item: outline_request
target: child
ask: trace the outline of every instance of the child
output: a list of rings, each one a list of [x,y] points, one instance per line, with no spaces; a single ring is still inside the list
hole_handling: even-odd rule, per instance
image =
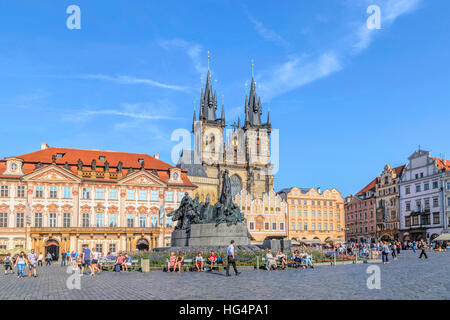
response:
[[[203,270],[203,260],[201,252],[198,252],[198,254],[195,260],[196,262],[196,267],[198,272],[202,272]]]
[[[171,252],[171,255],[168,262],[168,266],[167,271],[170,272],[175,272],[177,257],[175,256],[175,252]],[[171,271],[171,267],[172,267],[172,271]]]
[[[12,272],[13,274],[12,263],[11,254],[9,253],[8,253],[5,259],[5,276],[8,272],[9,269],[11,274]]]

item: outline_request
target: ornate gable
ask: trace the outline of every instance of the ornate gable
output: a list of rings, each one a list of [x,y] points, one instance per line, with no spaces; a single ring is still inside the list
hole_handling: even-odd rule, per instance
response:
[[[69,171],[58,167],[54,165],[51,165],[34,171],[23,178],[26,181],[52,182],[81,182],[81,179],[73,174]]]
[[[141,171],[134,173],[119,181],[118,184],[125,185],[142,185],[149,186],[164,187],[167,185],[156,176],[147,172],[148,171],[142,171],[141,169]]]

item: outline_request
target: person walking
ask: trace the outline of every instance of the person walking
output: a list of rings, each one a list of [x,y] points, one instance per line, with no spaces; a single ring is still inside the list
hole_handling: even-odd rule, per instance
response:
[[[33,277],[37,277],[37,269],[36,271],[37,266],[37,262],[36,260],[37,256],[34,251],[34,249],[32,249],[30,254],[29,254],[27,258],[28,262],[28,269],[29,277],[31,277],[32,269],[33,271]]]
[[[425,250],[427,249],[427,245],[426,243],[422,241],[422,243],[420,245],[421,252],[419,256],[419,260],[420,259],[423,257],[421,256],[425,256],[425,259],[428,259],[428,257]]]
[[[386,242],[384,242],[381,248],[382,252],[382,258],[383,264],[389,264],[388,257],[389,252],[389,248]]]
[[[413,252],[416,253],[417,245],[416,241],[414,241],[412,245]]]
[[[50,266],[51,264],[52,256],[50,252],[48,252],[48,254],[46,256],[46,266]]]
[[[12,260],[11,255],[9,252],[5,258],[5,266],[4,264],[5,271],[5,275],[9,273],[7,272],[10,271],[10,273],[14,273],[12,267]]]
[[[66,266],[66,258],[67,256],[65,252],[63,251],[61,255],[61,267]]]
[[[91,264],[92,254],[91,250],[90,250],[87,245],[83,250],[82,252],[81,259],[82,263],[81,276],[83,276],[85,267],[88,266],[91,272],[91,276],[94,276],[94,273],[93,268]]]
[[[24,275],[23,276],[23,272],[27,263],[27,259],[25,254],[22,250],[17,258],[15,262],[15,266],[17,266],[17,279],[23,279]]]
[[[43,265],[43,254],[41,253],[39,253],[37,264],[42,267]]]
[[[231,240],[230,244],[227,249],[227,261],[226,272],[226,276],[230,276],[229,269],[230,269],[230,265],[233,265],[233,268],[236,276],[240,274],[240,272],[238,272],[235,261],[235,255],[234,240]]]

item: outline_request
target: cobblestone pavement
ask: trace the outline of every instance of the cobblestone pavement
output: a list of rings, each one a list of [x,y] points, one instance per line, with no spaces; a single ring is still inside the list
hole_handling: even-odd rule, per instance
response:
[[[0,299],[89,299],[235,299],[239,300],[252,299],[450,299],[450,252],[428,252],[429,260],[418,260],[418,254],[411,251],[402,251],[399,259],[387,265],[375,264],[381,268],[381,289],[368,289],[366,283],[369,276],[366,271],[371,264],[324,266],[306,270],[267,271],[261,270],[243,270],[240,276],[225,277],[225,272],[201,273],[186,272],[179,274],[175,273],[153,272],[145,274],[138,272],[120,273],[106,272],[94,277],[85,275],[81,279],[81,289],[67,289],[66,280],[70,275],[66,273],[66,268],[61,268],[58,264],[38,269],[38,278],[17,279],[15,275],[5,275],[1,269],[0,282]]]

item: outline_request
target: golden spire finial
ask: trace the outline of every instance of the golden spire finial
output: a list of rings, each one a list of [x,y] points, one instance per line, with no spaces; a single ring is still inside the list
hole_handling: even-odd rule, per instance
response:
[[[208,61],[208,71],[210,68],[210,51],[209,50],[207,51],[208,55],[207,57]]]

